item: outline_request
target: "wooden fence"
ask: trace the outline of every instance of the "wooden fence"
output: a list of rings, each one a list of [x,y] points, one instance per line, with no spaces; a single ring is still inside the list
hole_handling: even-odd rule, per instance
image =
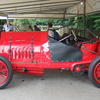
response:
[[[100,30],[90,30],[89,32],[88,30],[85,30],[85,37],[89,39],[95,38],[95,36],[97,36],[100,37]],[[76,35],[84,37],[83,30],[82,29],[73,29]],[[91,34],[92,32],[94,35]],[[96,35],[94,36],[94,35]]]
[[[2,32],[3,27],[4,26],[0,25],[0,32]]]
[[[100,30],[90,30],[90,31],[87,30],[85,30],[85,37],[89,39],[96,38],[91,34],[91,32],[96,36],[99,36],[100,37]],[[74,32],[75,32],[76,35],[84,37],[83,30],[82,29],[73,29]],[[41,30],[47,30],[47,26],[38,26]],[[64,30],[63,31],[60,29],[60,30],[58,30],[58,32],[60,35],[63,35],[64,32]],[[4,26],[0,25],[0,32],[2,32],[2,28]],[[56,28],[60,28],[61,26],[54,26],[54,27],[56,29]],[[27,25],[23,26],[23,27],[28,27]],[[90,32],[90,31],[92,31]],[[66,30],[65,31],[66,31]]]

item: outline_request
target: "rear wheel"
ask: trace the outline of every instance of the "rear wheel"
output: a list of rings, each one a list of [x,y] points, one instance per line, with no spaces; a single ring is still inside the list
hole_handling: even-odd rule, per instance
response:
[[[5,57],[0,55],[0,89],[2,89],[6,87],[11,81],[13,76],[13,70],[11,65],[7,58],[5,58]]]
[[[89,68],[88,72],[88,76],[90,80],[96,87],[100,88],[100,56],[95,59],[93,61],[90,65]]]

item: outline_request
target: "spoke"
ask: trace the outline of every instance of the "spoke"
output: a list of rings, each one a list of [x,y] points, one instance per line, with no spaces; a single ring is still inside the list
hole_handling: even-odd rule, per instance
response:
[[[4,78],[2,77],[0,77],[0,83],[4,81]]]
[[[4,81],[5,80],[7,76],[3,75],[0,75],[0,82]]]
[[[7,69],[1,69],[0,72],[1,76],[2,74],[5,75],[7,74]]]
[[[4,75],[7,76],[7,75],[6,71],[5,73],[0,73],[0,76]]]
[[[2,75],[1,76],[1,77],[6,78],[8,76]]]
[[[7,72],[7,69],[2,69],[1,68],[0,73],[5,72]]]
[[[100,63],[98,63],[95,68],[94,71],[94,76],[97,82],[100,83]]]
[[[100,79],[100,74],[98,75],[97,73],[97,77],[99,77]]]
[[[0,59],[0,85],[4,84],[7,80],[8,78],[8,68],[6,64],[2,61]]]
[[[0,74],[4,74],[3,73],[8,71],[5,65],[1,65],[3,66],[0,66]]]

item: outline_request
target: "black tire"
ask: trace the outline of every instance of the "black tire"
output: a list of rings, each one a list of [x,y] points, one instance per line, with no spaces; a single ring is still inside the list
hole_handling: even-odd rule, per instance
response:
[[[98,72],[96,71],[99,71],[95,69],[100,68],[100,56],[99,56],[93,60],[89,67],[88,71],[88,75],[89,79],[92,83],[94,85],[99,88],[100,88],[100,74],[98,77]]]
[[[0,83],[0,89],[2,89],[5,88],[11,81],[13,77],[13,69],[12,69],[12,65],[10,64],[9,60],[6,58],[4,56],[0,55],[0,67],[2,68],[0,70],[2,70],[4,68],[2,67],[4,65],[4,67],[7,71],[4,72],[4,71],[2,71],[0,73],[2,78],[2,75],[4,75],[5,73],[7,73],[7,78],[4,80],[4,82],[1,82],[3,80],[1,79],[1,81],[0,81],[1,83]],[[5,76],[6,76],[6,75]],[[4,77],[4,76],[3,77]]]

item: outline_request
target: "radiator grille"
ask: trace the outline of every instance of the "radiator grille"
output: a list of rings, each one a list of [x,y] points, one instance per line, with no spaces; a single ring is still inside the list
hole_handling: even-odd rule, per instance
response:
[[[32,57],[34,52],[32,51],[35,51],[30,48],[32,47],[15,47],[17,48],[12,48],[11,51],[11,58],[14,59],[31,59],[31,55]]]

